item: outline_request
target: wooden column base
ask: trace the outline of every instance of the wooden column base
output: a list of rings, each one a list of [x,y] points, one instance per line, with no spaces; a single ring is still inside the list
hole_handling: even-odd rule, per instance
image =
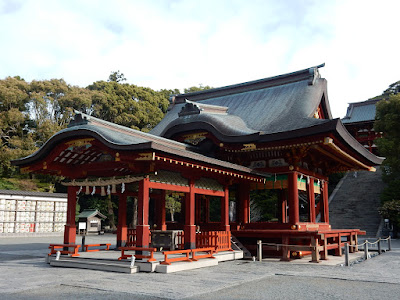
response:
[[[196,247],[196,226],[194,225],[185,225],[184,228],[184,238],[185,242],[184,247],[186,249],[195,249]]]
[[[74,225],[65,225],[64,238],[64,244],[75,244],[76,240],[76,226]]]

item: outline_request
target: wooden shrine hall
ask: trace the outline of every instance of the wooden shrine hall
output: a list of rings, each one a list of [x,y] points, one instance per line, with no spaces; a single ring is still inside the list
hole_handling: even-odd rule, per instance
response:
[[[169,111],[161,122],[148,134],[108,122],[77,112],[67,128],[54,135],[35,154],[12,162],[26,172],[63,176],[68,187],[68,215],[64,238],[64,244],[74,244],[76,235],[75,214],[77,197],[82,194],[113,194],[119,196],[117,246],[131,245],[146,248],[151,246],[154,235],[161,231],[180,230],[181,243],[175,247],[189,249],[205,247],[200,236],[206,234],[219,236],[205,244],[224,250],[231,248],[230,238],[232,234],[253,252],[257,240],[281,246],[265,246],[265,254],[281,257],[285,260],[311,253],[313,262],[326,259],[329,251],[341,256],[342,236],[355,246],[358,234],[364,234],[360,229],[332,229],[329,223],[328,190],[328,176],[332,173],[353,170],[374,170],[373,166],[381,164],[382,159],[371,153],[351,136],[339,119],[332,119],[327,92],[327,82],[319,74],[320,65],[288,74],[239,84],[171,97]],[[250,217],[251,194],[269,190],[275,197],[269,218],[253,222]],[[180,193],[183,217],[174,222],[166,222],[166,194],[171,192]],[[127,227],[126,213],[128,196],[138,197],[138,222],[135,232]],[[219,202],[219,220],[209,220],[210,200]],[[154,222],[150,229],[149,216]]]

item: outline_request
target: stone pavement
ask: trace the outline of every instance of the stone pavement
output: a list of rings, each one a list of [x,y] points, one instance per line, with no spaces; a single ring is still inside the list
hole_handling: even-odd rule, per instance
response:
[[[62,243],[62,237],[36,237],[34,238],[0,238],[0,299],[208,299],[309,299],[313,297],[328,299],[372,299],[385,298],[398,299],[400,292],[400,240],[393,240],[392,244],[393,250],[358,264],[348,267],[317,264],[299,264],[294,261],[289,263],[272,261],[255,262],[249,261],[236,261],[221,263],[218,266],[169,274],[148,273],[122,274],[88,270],[56,268],[47,265],[44,258],[48,251],[47,247],[49,243]],[[88,236],[85,242],[90,243],[115,241],[115,235]]]

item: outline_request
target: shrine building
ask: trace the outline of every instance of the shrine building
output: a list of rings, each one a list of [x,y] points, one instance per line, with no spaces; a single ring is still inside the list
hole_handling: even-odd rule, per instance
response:
[[[347,110],[346,116],[342,119],[342,123],[344,124],[346,128],[356,139],[362,145],[371,152],[378,155],[378,149],[375,140],[382,137],[383,133],[379,132],[375,132],[374,127],[375,118],[376,112],[376,104],[383,99],[368,99],[370,100],[359,102],[349,103]]]
[[[327,81],[319,75],[320,65],[291,73],[219,88],[178,95],[171,97],[169,111],[162,120],[149,134],[98,119],[77,111],[68,127],[55,134],[34,154],[11,162],[25,172],[62,176],[66,178],[63,184],[68,186],[68,208],[64,239],[64,244],[76,244],[75,212],[77,197],[84,194],[110,194],[119,196],[117,239],[117,246],[134,245],[147,249],[161,232],[179,231],[180,242],[173,247],[191,249],[212,246],[221,251],[231,249],[232,235],[254,253],[257,239],[272,244],[263,246],[267,255],[278,256],[284,260],[311,254],[313,262],[326,259],[329,252],[340,256],[343,236],[353,245],[357,245],[357,235],[365,233],[360,229],[335,229],[329,225],[328,174],[353,170],[374,171],[374,166],[381,164],[382,159],[370,152],[349,133],[340,120],[332,118],[327,92]],[[253,222],[250,217],[250,195],[268,189],[275,199],[268,219]],[[166,220],[166,195],[172,193],[180,194],[183,214],[179,219],[171,221]],[[135,230],[127,227],[127,197],[138,197],[138,223]],[[218,220],[210,220],[210,205],[218,201]],[[219,237],[204,243],[205,234]]]

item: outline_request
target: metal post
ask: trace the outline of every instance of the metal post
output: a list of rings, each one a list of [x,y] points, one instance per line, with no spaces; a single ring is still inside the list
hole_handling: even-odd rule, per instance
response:
[[[381,238],[379,238],[378,241],[378,254],[381,254],[382,253],[381,244]]]
[[[364,257],[366,261],[368,258],[368,240],[365,240],[364,249]]]
[[[345,266],[349,266],[350,265],[349,262],[349,243],[345,242],[347,243],[344,243],[345,257]]]
[[[86,235],[84,235],[86,234],[82,235],[82,251],[85,252],[85,246],[84,248],[85,244],[85,239]]]
[[[259,240],[257,242],[258,247],[257,248],[257,253],[258,261],[260,261],[261,263],[262,259],[262,242],[263,241]]]
[[[391,236],[389,236],[388,239],[388,251],[391,251]]]
[[[131,262],[130,267],[133,268],[135,263],[135,257],[136,259],[135,255],[132,255],[131,258]]]

